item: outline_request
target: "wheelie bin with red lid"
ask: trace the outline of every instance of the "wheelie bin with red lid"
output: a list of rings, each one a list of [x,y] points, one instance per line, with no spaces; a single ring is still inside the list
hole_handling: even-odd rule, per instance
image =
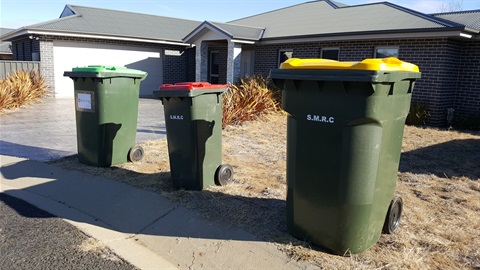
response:
[[[220,84],[211,84],[207,82],[185,82],[173,84],[165,84],[161,86],[159,91],[154,91],[154,95],[162,100],[164,108],[169,156],[172,181],[175,187],[190,190],[201,190],[212,185],[225,185],[232,181],[233,175],[233,168],[227,164],[222,164],[222,96],[229,86]]]

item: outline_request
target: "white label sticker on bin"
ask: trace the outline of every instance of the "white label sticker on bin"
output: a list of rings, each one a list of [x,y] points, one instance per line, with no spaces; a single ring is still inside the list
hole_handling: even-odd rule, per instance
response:
[[[309,121],[320,122],[324,123],[328,123],[333,124],[335,121],[334,117],[328,116],[316,115],[312,115],[308,114],[306,118],[308,122]]]
[[[77,111],[94,112],[95,110],[95,100],[94,95],[95,93],[91,91],[76,91],[76,107]]]

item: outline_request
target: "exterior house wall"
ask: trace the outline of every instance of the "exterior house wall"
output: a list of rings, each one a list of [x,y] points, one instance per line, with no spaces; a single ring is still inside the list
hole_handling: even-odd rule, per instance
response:
[[[455,111],[454,115],[457,115],[461,117],[471,117],[480,118],[480,41],[465,42],[461,44],[461,50],[459,64],[460,62],[460,68],[457,75],[458,81],[454,107]]]
[[[454,108],[457,116],[466,115],[480,117],[479,108],[480,96],[479,72],[480,42],[463,42],[441,38],[426,38],[424,39],[408,39],[360,41],[328,42],[271,45],[260,45],[252,46],[255,50],[255,73],[267,75],[272,68],[277,68],[279,50],[286,49],[293,49],[293,57],[302,58],[316,58],[320,57],[321,48],[339,47],[339,61],[360,61],[366,58],[374,57],[375,47],[399,47],[399,59],[418,65],[423,77],[417,81],[412,97],[412,103],[420,102],[427,105],[430,115],[427,124],[435,126],[442,126],[446,124],[447,109]]]
[[[187,67],[188,68],[187,72],[187,74],[188,72],[186,81],[193,82],[195,81],[196,75],[196,51],[197,47],[193,47],[195,48],[190,48],[186,49]]]
[[[164,50],[163,65],[163,79],[164,83],[174,83],[189,80],[188,72],[194,72],[196,65],[189,65],[188,58],[187,47],[183,46],[167,45],[159,44],[124,41],[71,37],[49,36],[39,36],[39,40],[34,40],[27,38],[17,40],[12,42],[14,60],[31,61],[32,52],[40,52],[41,74],[45,77],[47,85],[51,94],[55,93],[54,62],[53,41],[67,41],[76,42],[80,45],[82,43],[90,43],[135,46],[137,47],[158,48]]]

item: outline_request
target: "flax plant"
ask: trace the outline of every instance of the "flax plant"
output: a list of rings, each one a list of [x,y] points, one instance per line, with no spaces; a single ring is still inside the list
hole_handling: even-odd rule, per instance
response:
[[[246,77],[240,80],[239,83],[232,85],[223,97],[223,128],[229,125],[239,125],[245,122],[256,120],[267,114],[276,113],[280,112],[281,110],[276,92],[269,88],[269,84],[267,79],[259,75],[250,77]]]
[[[39,74],[37,70],[34,70],[30,72],[19,70],[12,73],[4,79],[0,80],[0,110],[16,108],[33,101],[41,97],[46,93],[47,89],[44,78]]]

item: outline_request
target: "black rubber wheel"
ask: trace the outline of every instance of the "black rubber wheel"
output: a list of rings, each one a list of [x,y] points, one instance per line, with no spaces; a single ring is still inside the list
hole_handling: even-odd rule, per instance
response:
[[[403,201],[401,197],[396,197],[390,204],[385,221],[383,228],[383,233],[388,234],[393,234],[398,228],[400,224],[402,212],[403,210]]]
[[[141,146],[135,145],[135,146],[131,148],[128,154],[128,160],[131,162],[137,162],[141,160],[143,158],[144,154],[144,150]]]
[[[228,164],[223,164],[218,167],[215,174],[215,181],[216,185],[223,186],[224,186],[232,182],[233,180],[233,167]]]

